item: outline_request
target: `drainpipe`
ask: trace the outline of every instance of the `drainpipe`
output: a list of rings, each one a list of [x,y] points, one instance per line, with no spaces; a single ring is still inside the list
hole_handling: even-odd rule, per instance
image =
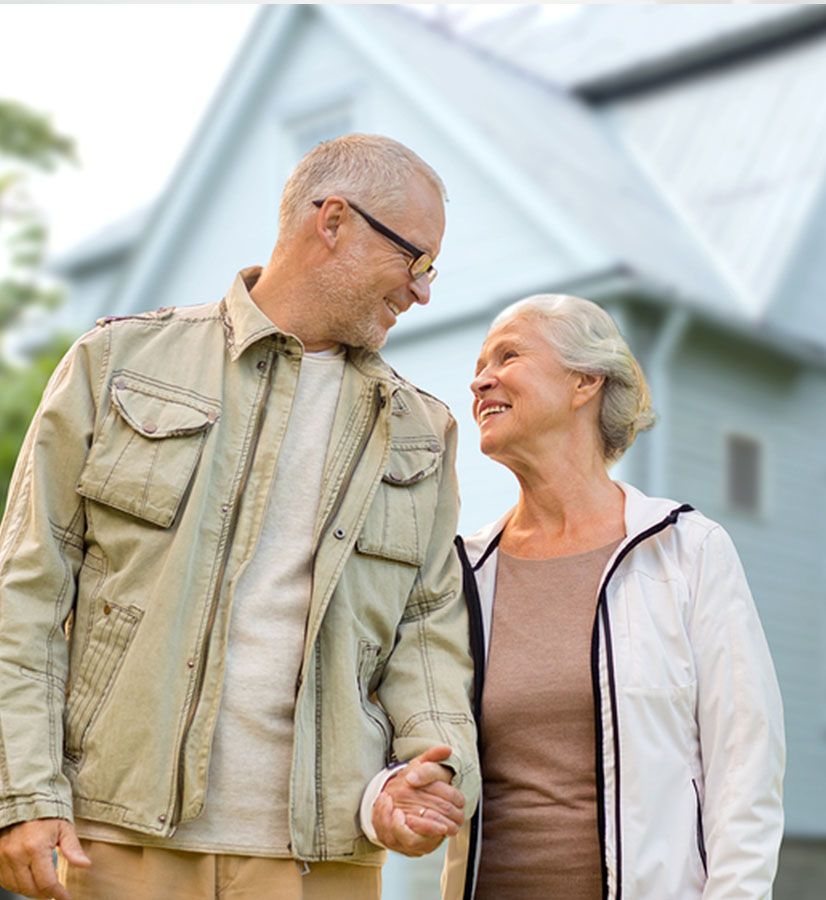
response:
[[[667,478],[670,429],[673,411],[670,389],[671,383],[670,372],[675,354],[686,332],[690,319],[689,311],[683,307],[672,307],[667,314],[648,360],[647,375],[654,407],[658,414],[658,421],[651,434],[650,453],[646,491],[651,496],[668,496]]]

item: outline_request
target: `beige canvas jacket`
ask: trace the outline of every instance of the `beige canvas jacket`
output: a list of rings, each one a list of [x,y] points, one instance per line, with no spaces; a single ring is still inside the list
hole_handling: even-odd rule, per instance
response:
[[[233,587],[255,548],[304,349],[295,337],[281,333],[251,300],[240,275],[222,302],[103,321],[74,345],[51,379],[20,455],[0,536],[0,826],[33,818],[76,815],[163,837],[202,810],[211,741],[218,711]],[[472,675],[459,568],[451,543],[456,529],[455,424],[446,407],[397,376],[377,354],[350,348],[325,469],[316,532],[312,597],[296,700],[290,811],[292,850],[298,858],[379,861],[381,853],[358,828],[358,803],[368,780],[392,759],[407,759],[438,743],[450,743],[456,783],[473,806],[479,788],[474,729],[468,697]]]

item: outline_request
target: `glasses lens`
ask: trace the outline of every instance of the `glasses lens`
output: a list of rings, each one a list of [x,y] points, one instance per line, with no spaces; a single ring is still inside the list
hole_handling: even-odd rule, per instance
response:
[[[436,271],[432,264],[432,258],[427,254],[423,254],[411,263],[410,268],[411,276],[416,279],[426,276],[431,283],[436,275]]]

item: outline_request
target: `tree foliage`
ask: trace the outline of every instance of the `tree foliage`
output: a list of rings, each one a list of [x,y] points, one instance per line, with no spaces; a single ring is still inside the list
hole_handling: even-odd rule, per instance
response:
[[[55,306],[63,296],[59,286],[51,283],[40,274],[47,247],[48,231],[42,213],[30,194],[29,183],[32,173],[53,171],[59,164],[76,160],[73,140],[56,131],[47,117],[14,101],[0,99],[0,331],[12,326],[25,310],[33,306]],[[0,510],[4,506],[13,466],[30,420],[50,375],[68,345],[68,340],[47,335],[45,344],[33,354],[28,366],[13,366],[0,359]]]
[[[59,301],[62,293],[56,286],[48,283],[38,272],[43,263],[47,246],[47,232],[42,213],[29,193],[29,177],[32,172],[51,172],[61,163],[76,161],[75,147],[72,139],[58,132],[46,116],[14,101],[0,99],[0,241],[0,330],[7,328],[15,322],[26,308],[36,305],[54,307]]]
[[[50,376],[71,343],[71,338],[53,337],[51,343],[39,349],[26,367],[21,368],[0,363],[0,515],[3,512],[14,465],[31,419]]]

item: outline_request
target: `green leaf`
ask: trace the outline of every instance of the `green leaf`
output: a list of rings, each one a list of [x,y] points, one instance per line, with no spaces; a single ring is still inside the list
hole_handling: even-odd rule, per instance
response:
[[[59,162],[76,162],[76,150],[74,141],[54,129],[48,117],[12,100],[0,100],[0,154],[24,162],[44,171],[52,171]]]

